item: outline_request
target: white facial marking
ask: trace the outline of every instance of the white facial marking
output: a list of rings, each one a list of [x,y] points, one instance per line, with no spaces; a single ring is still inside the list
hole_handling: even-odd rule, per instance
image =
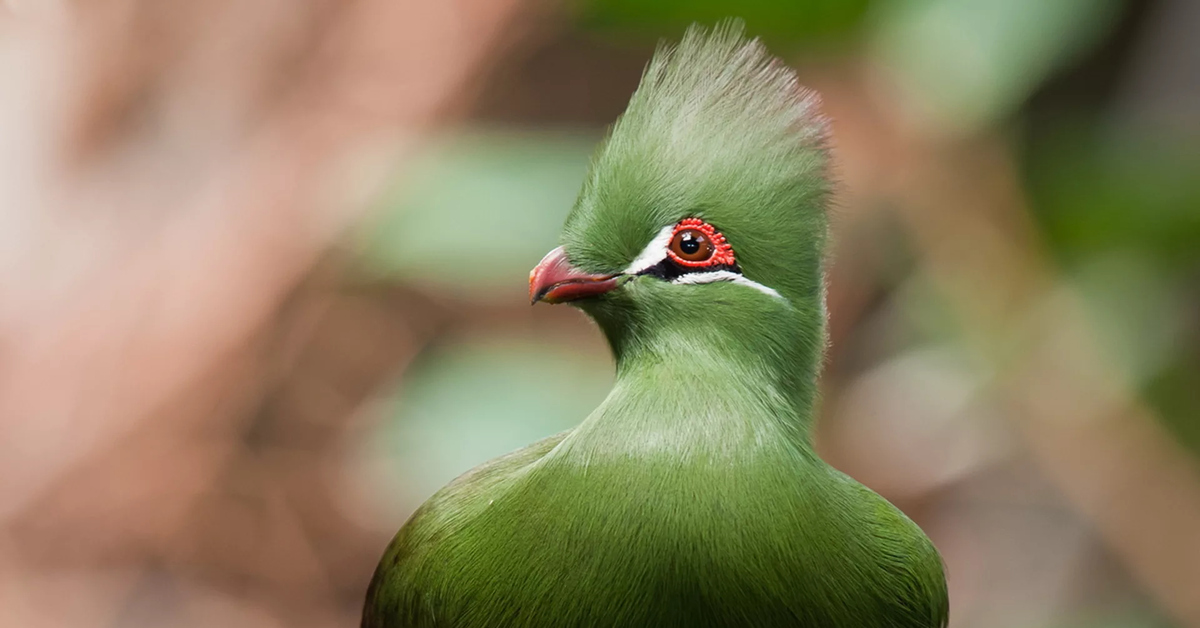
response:
[[[629,275],[636,275],[656,265],[667,257],[667,249],[670,243],[674,229],[674,225],[670,225],[663,228],[647,245],[632,263],[622,273]]]
[[[637,275],[655,266],[667,258],[669,245],[675,229],[674,224],[665,227],[651,240],[637,257],[621,274],[628,275]],[[679,284],[701,284],[719,282],[729,282],[750,287],[775,298],[783,299],[782,295],[774,289],[727,270],[690,272],[675,279],[670,283]]]
[[[690,273],[680,276],[671,282],[675,284],[701,284],[725,281],[750,287],[775,298],[784,299],[781,295],[774,289],[749,279],[739,274],[724,270]]]

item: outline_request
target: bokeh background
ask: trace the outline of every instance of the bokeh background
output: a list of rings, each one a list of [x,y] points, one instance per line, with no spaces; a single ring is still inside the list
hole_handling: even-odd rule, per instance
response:
[[[386,542],[416,506],[445,481],[483,460],[575,424],[607,393],[613,366],[599,333],[572,308],[528,307],[525,273],[555,242],[595,143],[623,107],[658,39],[679,37],[688,22],[740,16],[822,96],[833,125],[838,191],[830,279],[831,335],[818,440],[826,458],[897,503],[929,532],[947,559],[955,627],[1200,627],[1200,4],[1194,0],[585,0],[207,0],[6,0],[0,4],[0,627],[355,627],[366,583]]]

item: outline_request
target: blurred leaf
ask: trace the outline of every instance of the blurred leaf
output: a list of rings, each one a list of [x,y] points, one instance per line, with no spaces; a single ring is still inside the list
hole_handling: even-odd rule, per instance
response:
[[[1026,167],[1033,207],[1051,247],[1080,284],[1109,354],[1135,378],[1148,402],[1182,442],[1200,453],[1200,349],[1200,318],[1200,176],[1200,157],[1186,138],[1163,138],[1146,131],[1115,134],[1108,127],[1060,125],[1060,132],[1032,145]]]
[[[1110,363],[1120,368],[1154,408],[1160,419],[1170,428],[1180,442],[1200,453],[1200,397],[1195,392],[1200,389],[1200,335],[1187,325],[1188,307],[1187,295],[1168,273],[1151,264],[1148,257],[1123,251],[1094,257],[1079,265],[1075,278],[1098,334],[1100,345],[1108,354]]]
[[[423,500],[449,481],[478,464],[578,424],[597,406],[610,388],[613,379],[611,363],[604,355],[582,355],[568,347],[547,344],[484,341],[436,348],[421,358],[408,372],[400,389],[393,395],[394,415],[376,441],[396,464],[410,494]]]
[[[1061,621],[1054,624],[1055,628],[1170,628],[1174,625],[1154,609],[1138,603],[1115,604],[1109,603],[1114,606],[1101,615],[1094,612],[1086,613],[1079,613],[1066,621]]]
[[[523,294],[529,269],[550,249],[555,246],[564,218],[576,199],[596,138],[548,133],[488,132],[475,131],[443,138],[412,163],[406,164],[403,176],[374,219],[367,222],[361,234],[361,256],[368,272],[396,276],[404,281],[464,294],[497,287]]]
[[[1112,363],[1116,365],[1136,384],[1144,383],[1177,357],[1184,331],[1184,310],[1174,286],[1145,257],[1129,252],[1117,252],[1107,255],[1098,255],[1080,266],[1074,277],[1076,285],[1080,287],[1089,315],[1096,327],[1101,345],[1107,350]]]
[[[1158,140],[1143,132],[1136,141],[1100,141],[1086,130],[1072,129],[1034,145],[1026,167],[1035,210],[1057,250],[1066,260],[1079,260],[1116,249],[1137,250],[1164,266],[1192,272],[1200,262],[1200,156],[1189,143]]]
[[[1107,32],[1115,20],[1120,3],[1116,0],[894,0],[880,4],[873,16],[874,29],[873,50],[878,63],[892,71],[911,100],[921,108],[926,120],[957,131],[970,131],[1010,115],[1049,74],[1075,58]]]
[[[788,2],[773,0],[659,0],[648,2],[641,0],[593,0],[585,4],[582,13],[584,26],[601,30],[617,30],[644,34],[655,38],[666,36],[676,39],[690,23],[697,22],[709,26],[723,19],[734,17],[744,19],[749,35],[763,37],[773,44],[823,43],[841,39],[854,32],[865,14],[871,0],[795,0]]]
[[[898,308],[897,320],[902,321],[909,335],[910,346],[919,346],[929,344],[943,344],[950,345],[963,342],[968,331],[963,324],[962,318],[955,310],[948,296],[939,285],[939,281],[923,269],[912,274],[895,292],[892,306]]]
[[[1171,364],[1165,369],[1159,372],[1146,386],[1145,395],[1180,442],[1191,449],[1193,453],[1200,455],[1200,397],[1197,393],[1200,389],[1200,354],[1194,354]],[[1200,337],[1192,336],[1189,346],[1195,347]]]

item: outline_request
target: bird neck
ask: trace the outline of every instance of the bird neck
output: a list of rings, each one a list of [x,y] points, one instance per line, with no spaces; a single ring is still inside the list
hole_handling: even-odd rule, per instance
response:
[[[813,451],[810,430],[814,411],[815,383],[820,354],[792,330],[799,327],[786,320],[758,321],[759,325],[712,316],[699,319],[680,319],[637,328],[605,329],[617,361],[617,378],[608,399],[581,425],[580,438],[597,447],[625,451],[674,450],[681,454],[714,456],[779,447],[808,455]]]

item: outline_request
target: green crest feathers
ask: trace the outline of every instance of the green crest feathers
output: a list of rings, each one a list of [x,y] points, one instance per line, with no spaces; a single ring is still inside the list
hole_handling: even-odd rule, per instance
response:
[[[693,25],[677,46],[662,44],[647,68],[627,108],[595,156],[579,198],[565,225],[564,245],[573,262],[592,271],[614,272],[627,265],[662,227],[694,215],[710,221],[726,234],[738,253],[746,276],[772,287],[794,301],[820,292],[820,266],[826,228],[828,123],[819,112],[819,96],[799,85],[794,72],[768,53],[760,41],[744,37],[742,24],[732,20],[709,30]]]

